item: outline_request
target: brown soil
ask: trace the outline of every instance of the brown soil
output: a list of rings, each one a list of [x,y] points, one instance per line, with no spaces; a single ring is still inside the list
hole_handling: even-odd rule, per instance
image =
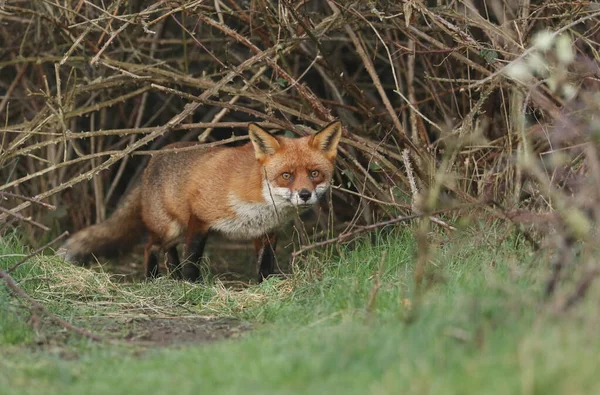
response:
[[[150,346],[181,346],[193,344],[204,343],[231,338],[236,338],[250,329],[249,325],[240,321],[229,318],[215,318],[196,316],[176,317],[144,317],[124,319],[115,319],[103,317],[95,320],[90,324],[88,328],[109,338],[124,340],[131,343]]]
[[[146,350],[164,347],[174,348],[209,343],[222,340],[238,338],[244,333],[252,329],[249,324],[230,318],[216,318],[197,316],[189,316],[185,317],[145,317],[135,318],[87,317],[85,325],[79,324],[83,328],[110,340],[122,341],[134,346],[138,353],[142,353]],[[66,360],[76,360],[81,356],[78,350],[68,346],[71,337],[79,337],[74,333],[53,325],[53,329],[46,328],[36,342],[29,344],[33,351],[46,350],[56,354]]]

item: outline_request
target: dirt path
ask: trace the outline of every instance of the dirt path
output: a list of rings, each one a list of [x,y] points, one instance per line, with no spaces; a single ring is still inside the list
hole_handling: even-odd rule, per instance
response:
[[[94,320],[90,327],[110,338],[122,339],[135,344],[157,346],[190,345],[237,337],[250,329],[249,325],[238,320],[227,318],[215,318],[196,316],[159,317],[117,318],[113,319],[104,317]]]

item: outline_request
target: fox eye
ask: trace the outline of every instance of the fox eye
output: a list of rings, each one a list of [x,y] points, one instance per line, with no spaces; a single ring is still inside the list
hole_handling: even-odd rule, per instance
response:
[[[283,172],[281,175],[281,177],[285,180],[290,180],[292,176],[291,173],[287,172]]]
[[[310,177],[313,178],[317,178],[320,174],[321,173],[317,170],[313,170],[312,172],[311,170]]]

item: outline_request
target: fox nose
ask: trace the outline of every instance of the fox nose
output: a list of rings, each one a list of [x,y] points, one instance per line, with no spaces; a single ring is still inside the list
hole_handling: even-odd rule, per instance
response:
[[[302,189],[298,192],[298,196],[305,202],[309,200],[312,196],[312,192],[306,189]]]

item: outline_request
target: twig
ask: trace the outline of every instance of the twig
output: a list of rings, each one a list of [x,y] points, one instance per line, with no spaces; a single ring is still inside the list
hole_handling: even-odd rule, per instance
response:
[[[23,200],[29,201],[36,204],[41,206],[50,210],[56,210],[56,206],[43,202],[42,202],[37,199],[5,191],[0,191],[0,195],[2,195],[12,197]]]
[[[321,116],[325,121],[332,121],[335,119],[319,100],[317,96],[308,88],[302,84],[298,84],[296,80],[284,70],[270,57],[265,57],[264,60],[285,79],[291,84],[296,85],[296,88],[300,95],[305,98],[315,112]],[[262,51],[249,40],[227,26],[221,24],[202,14],[198,14],[198,18],[199,18],[206,23],[220,30],[227,35],[235,38],[235,39],[249,48],[256,54],[260,54]],[[304,36],[305,34],[300,35]]]
[[[95,341],[109,341],[109,340],[97,334],[74,325],[57,316],[46,309],[19,287],[11,275],[4,271],[0,271],[0,278],[3,278],[8,287],[15,295],[19,296],[28,302],[29,302],[33,310],[47,316],[59,325],[66,329],[77,333]]]
[[[112,32],[110,37],[104,44],[104,45],[95,55],[90,62],[91,65],[94,65],[98,61],[100,57],[109,46],[116,37],[132,23],[134,22],[138,15],[135,15],[127,21],[122,24],[117,30]],[[153,10],[160,6],[162,2],[156,2],[144,10],[144,12],[148,12]]]
[[[400,217],[385,221],[365,226],[362,227],[354,231],[342,234],[336,237],[309,245],[305,246],[291,254],[293,258],[298,256],[307,251],[334,243],[339,243],[355,236],[372,230],[381,228],[386,226],[409,221],[428,216],[436,215],[471,207],[479,205],[479,203],[473,204],[466,204],[451,208],[439,210],[425,214],[416,214]]]
[[[2,207],[0,207],[0,212],[4,213],[4,215],[13,217],[21,221],[28,223],[37,227],[43,230],[48,231],[51,229],[45,226],[46,225],[41,224],[30,218],[25,217],[20,214],[12,212],[9,210]],[[0,221],[5,220],[6,220],[6,217],[2,218]]]
[[[420,152],[410,139],[407,137],[406,132],[397,115],[394,110],[392,105],[383,87],[371,60],[364,49],[362,44],[356,34],[349,25],[346,25],[346,32],[350,37],[354,45],[356,50],[364,64],[375,86],[386,109],[387,109],[393,123],[397,130],[399,136],[404,144],[412,149],[416,155],[421,156]],[[331,1],[329,5],[333,5]]]
[[[0,115],[4,110],[6,105],[9,101],[11,97],[11,95],[13,91],[20,82],[21,84],[21,80],[25,72],[28,68],[28,65],[22,65],[24,66],[18,68],[18,74],[13,80],[7,91],[4,93],[4,97],[3,98],[0,102]]]
[[[564,305],[562,309],[564,311],[569,310],[585,297],[592,283],[595,279],[600,273],[600,269],[594,268],[589,270],[583,275],[581,280],[578,284],[575,290],[571,296],[567,300]]]
[[[105,136],[123,136],[137,134],[149,134],[157,129],[154,127],[143,127],[139,128],[130,128],[120,129],[102,130],[91,132],[81,132],[77,133],[67,132],[64,136],[63,141],[75,140],[92,137]],[[171,130],[186,130],[200,128],[247,128],[249,122],[200,122],[198,123],[192,123],[180,124]],[[39,143],[30,145],[18,151],[13,152],[6,157],[9,159],[21,155],[25,155],[35,150],[40,149],[49,145],[56,144],[56,140],[46,140]],[[266,122],[255,122],[264,128],[281,128],[280,123]],[[62,134],[56,134],[56,136],[62,136]]]

